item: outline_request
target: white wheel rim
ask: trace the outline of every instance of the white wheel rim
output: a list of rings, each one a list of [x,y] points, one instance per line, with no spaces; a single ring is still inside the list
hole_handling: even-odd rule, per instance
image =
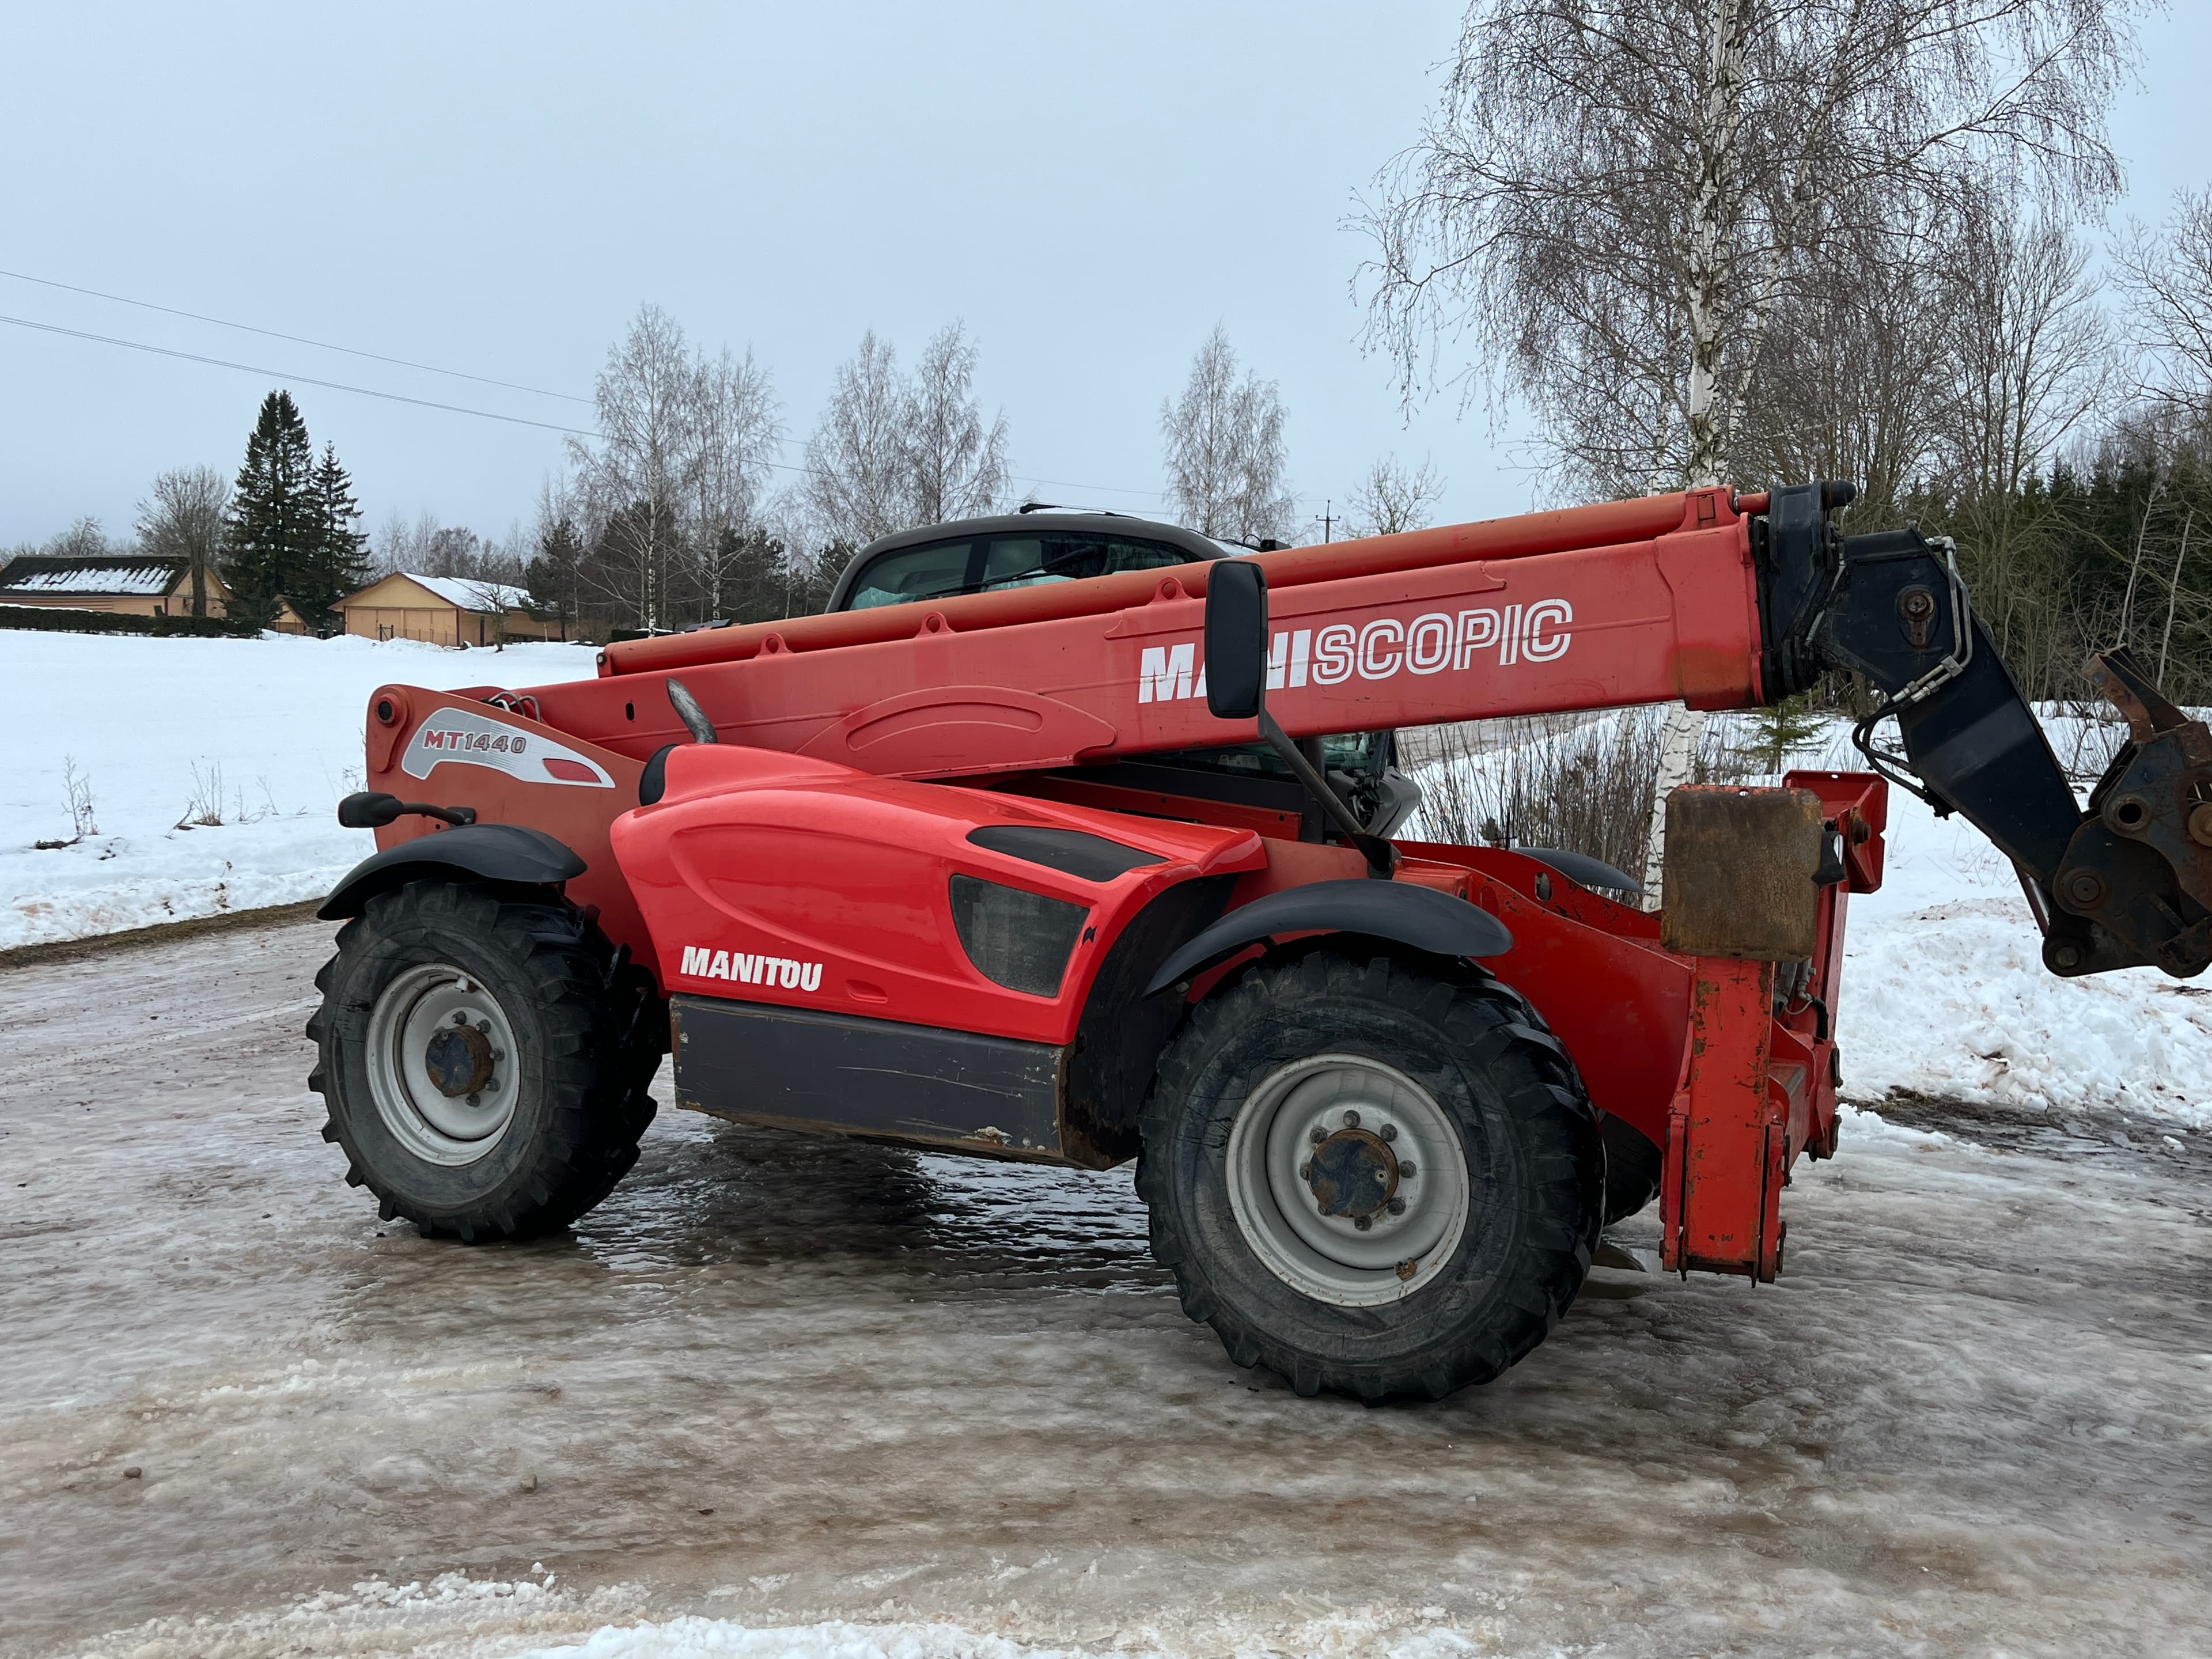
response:
[[[516,1110],[520,1051],[510,1020],[481,982],[447,963],[429,963],[410,968],[394,979],[378,998],[370,1015],[365,1054],[370,1092],[382,1122],[402,1146],[425,1161],[454,1167],[476,1163],[495,1147]],[[448,1091],[464,1072],[479,1087]]]
[[[1455,1250],[1467,1226],[1471,1190],[1466,1153],[1457,1127],[1429,1091],[1395,1068],[1365,1056],[1326,1053],[1279,1067],[1251,1091],[1237,1112],[1227,1143],[1225,1171],[1232,1208],[1246,1243],[1275,1276],[1310,1298],[1340,1307],[1370,1306],[1401,1299],[1431,1282]],[[1360,1193],[1369,1177],[1376,1182],[1371,1196],[1343,1197],[1346,1189]],[[1329,1180],[1330,1170],[1359,1177],[1359,1186]],[[1322,1191],[1309,1178],[1322,1152]],[[1374,1201],[1386,1194],[1402,1207]]]

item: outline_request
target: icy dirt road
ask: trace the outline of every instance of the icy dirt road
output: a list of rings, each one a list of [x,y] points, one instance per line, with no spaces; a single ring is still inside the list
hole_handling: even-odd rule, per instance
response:
[[[805,1653],[1010,1656],[1032,1648],[1188,1653],[2195,1654],[2212,1640],[2212,1136],[1990,1152],[1858,1119],[1835,1164],[1802,1170],[1789,1196],[1789,1274],[1775,1287],[1603,1271],[1546,1347],[1498,1384],[1434,1406],[1368,1411],[1237,1372],[1150,1264],[1128,1180],[925,1158],[664,1115],[634,1176],[568,1241],[471,1250],[382,1225],[320,1139],[301,1037],[327,930],[308,924],[0,971],[0,1652],[30,1655],[520,1654],[592,1638],[592,1654]]]

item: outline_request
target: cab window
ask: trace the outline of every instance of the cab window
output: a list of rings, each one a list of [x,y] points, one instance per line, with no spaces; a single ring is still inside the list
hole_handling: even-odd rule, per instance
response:
[[[897,550],[873,562],[862,574],[848,593],[847,609],[858,610],[941,596],[960,589],[967,581],[972,544],[964,539]]]
[[[992,538],[986,544],[983,559],[972,580],[979,592],[1062,581],[1123,572],[1164,568],[1191,562],[1191,555],[1173,546],[1086,533],[1008,535]]]
[[[1054,532],[1042,526],[1038,531],[933,543],[898,550],[874,560],[856,579],[845,608],[854,610],[970,592],[999,591],[1123,572],[1167,568],[1192,562],[1192,555],[1174,545],[1086,532]]]

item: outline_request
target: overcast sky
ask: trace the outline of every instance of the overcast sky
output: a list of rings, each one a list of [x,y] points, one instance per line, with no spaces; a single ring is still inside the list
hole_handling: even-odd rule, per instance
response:
[[[579,397],[641,300],[662,304],[699,343],[751,349],[774,374],[796,459],[837,364],[872,325],[910,357],[936,326],[961,317],[981,348],[981,391],[1009,417],[1017,473],[1046,499],[1146,511],[1159,507],[1158,406],[1217,319],[1246,362],[1283,387],[1293,482],[1306,508],[1344,496],[1375,456],[1431,457],[1449,481],[1446,516],[1475,518],[1528,507],[1533,485],[1483,419],[1446,399],[1404,424],[1386,361],[1363,356],[1349,286],[1366,244],[1343,223],[1379,166],[1413,138],[1457,28],[1456,5],[1144,4],[928,6],[11,8],[0,57],[0,128],[8,160],[0,269]],[[0,276],[0,314],[285,372],[255,375],[0,323],[0,544],[43,538],[88,512],[121,533],[155,472],[199,462],[234,472],[258,400],[273,384],[291,386],[317,441],[335,440],[375,528],[394,510],[502,534],[562,459],[560,434],[307,385],[309,375],[551,422],[589,426],[588,405],[428,374],[70,294]],[[2212,8],[2189,0],[2147,31],[2142,88],[2115,112],[2136,213],[2158,217],[2172,191],[2212,176]]]

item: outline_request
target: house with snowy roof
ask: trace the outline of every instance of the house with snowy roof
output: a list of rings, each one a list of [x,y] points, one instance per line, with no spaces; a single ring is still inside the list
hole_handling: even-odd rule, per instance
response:
[[[192,611],[190,561],[134,554],[81,556],[27,554],[10,560],[0,572],[0,605],[82,610],[143,616],[187,616]],[[206,574],[206,614],[212,617],[226,617],[230,593],[219,574],[210,568]]]
[[[533,612],[526,590],[516,586],[469,579],[394,573],[343,599],[337,605],[347,633],[373,639],[408,639],[448,646],[499,644],[506,641],[565,638],[563,626]]]

